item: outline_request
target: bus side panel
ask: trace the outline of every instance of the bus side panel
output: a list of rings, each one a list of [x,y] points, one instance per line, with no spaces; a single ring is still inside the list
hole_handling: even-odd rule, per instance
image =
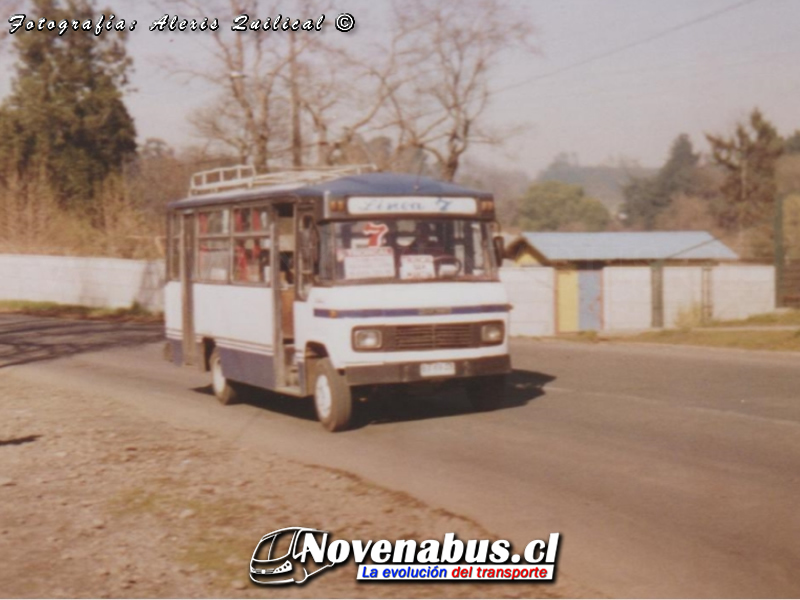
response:
[[[265,388],[275,388],[275,371],[273,342],[273,298],[271,288],[250,286],[202,284],[194,284],[195,326],[198,338],[212,340],[220,352],[223,372],[227,379]]]
[[[165,331],[168,342],[171,346],[172,360],[177,366],[183,364],[182,325],[182,313],[181,306],[182,298],[180,281],[169,281],[165,286],[164,292],[165,298]]]
[[[274,389],[276,385],[274,362],[273,355],[260,354],[252,351],[225,347],[220,347],[220,355],[224,374],[227,379],[266,389]]]

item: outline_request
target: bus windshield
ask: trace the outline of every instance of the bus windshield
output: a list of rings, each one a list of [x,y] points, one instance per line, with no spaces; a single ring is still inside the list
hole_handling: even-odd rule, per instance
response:
[[[320,275],[322,279],[336,282],[448,280],[496,280],[496,269],[490,254],[491,239],[488,224],[474,219],[404,219],[378,219],[328,223],[320,226]]]

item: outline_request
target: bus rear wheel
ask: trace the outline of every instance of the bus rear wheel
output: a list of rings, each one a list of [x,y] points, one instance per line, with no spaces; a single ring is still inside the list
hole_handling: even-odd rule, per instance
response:
[[[223,372],[219,350],[214,348],[209,359],[209,367],[212,377],[212,387],[215,395],[222,405],[227,405],[236,403],[239,399],[239,392],[233,383],[232,383],[225,377]]]
[[[352,390],[347,383],[345,377],[338,373],[328,358],[317,360],[314,368],[313,387],[315,408],[318,419],[325,428],[333,432],[347,429],[351,424],[353,408]]]
[[[466,387],[468,397],[472,406],[476,411],[483,412],[491,411],[501,407],[505,402],[505,387],[506,379],[504,375],[495,375],[493,376],[485,376],[476,378],[469,381]]]

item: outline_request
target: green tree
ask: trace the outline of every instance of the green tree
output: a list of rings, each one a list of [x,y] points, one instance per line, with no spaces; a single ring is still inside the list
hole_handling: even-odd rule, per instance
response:
[[[93,32],[69,30],[62,37],[51,32],[19,33],[13,39],[18,58],[12,92],[0,107],[0,163],[6,171],[0,171],[0,178],[37,176],[43,173],[62,207],[93,213],[93,201],[101,184],[109,175],[120,172],[124,163],[135,155],[136,148],[134,123],[122,100],[122,90],[126,85],[131,63],[125,51],[125,31],[110,31],[96,37]],[[33,0],[30,12],[57,20],[85,20],[95,18],[99,14],[89,0]]]
[[[748,124],[739,123],[732,137],[706,135],[712,149],[712,156],[715,163],[724,169],[726,176],[721,189],[725,201],[719,209],[720,225],[730,230],[739,230],[758,225],[763,225],[772,219],[774,202],[777,189],[775,177],[776,163],[783,152],[783,141],[772,124],[764,118],[757,108],[752,111]]]
[[[800,154],[800,130],[796,130],[794,133],[785,140],[784,150],[786,154]]]
[[[158,221],[162,221],[168,202],[181,199],[185,197],[192,172],[202,170],[202,166],[196,166],[176,156],[175,151],[161,138],[147,138],[140,147],[137,158],[125,170],[125,182],[129,193],[136,202],[137,208],[142,212],[152,216],[158,216]]]
[[[561,230],[584,231],[600,231],[606,228],[610,220],[610,214],[600,201],[586,196],[582,187],[554,181],[532,184],[520,202],[516,225],[527,231],[552,231]]]
[[[669,158],[656,175],[645,178],[634,178],[622,189],[625,199],[623,210],[627,217],[629,224],[650,229],[654,227],[657,217],[669,207],[675,196],[692,194],[694,186],[695,174],[699,161],[699,154],[694,152],[688,135],[682,134],[676,138],[671,147]]]

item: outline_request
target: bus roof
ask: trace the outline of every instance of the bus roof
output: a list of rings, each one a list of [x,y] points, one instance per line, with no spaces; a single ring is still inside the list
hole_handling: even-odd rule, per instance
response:
[[[251,200],[282,198],[289,196],[304,198],[323,198],[326,193],[333,197],[394,196],[409,196],[472,197],[480,199],[492,199],[491,193],[468,188],[449,182],[408,174],[379,172],[341,177],[320,183],[310,184],[300,183],[236,189],[198,196],[193,196],[167,204],[170,210],[234,203]]]

